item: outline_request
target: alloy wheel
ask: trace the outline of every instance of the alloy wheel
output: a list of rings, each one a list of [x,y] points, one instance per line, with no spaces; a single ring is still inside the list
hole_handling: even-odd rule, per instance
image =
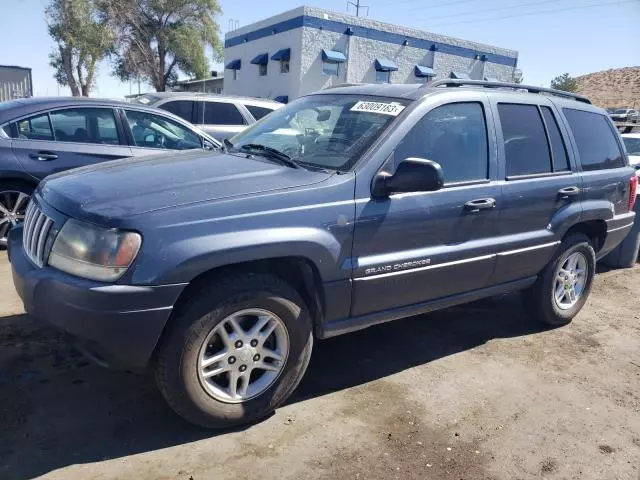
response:
[[[198,374],[201,385],[210,396],[225,403],[241,403],[256,397],[266,391],[277,379],[283,371],[289,351],[289,337],[284,322],[272,312],[260,309],[245,309],[237,312],[223,319],[209,334],[203,343],[198,356]]]
[[[565,259],[558,269],[556,273],[554,288],[554,299],[559,309],[566,310],[572,308],[580,299],[585,289],[587,281],[588,269],[587,259],[583,253],[578,252],[574,252]]]
[[[25,212],[29,201],[30,195],[23,192],[10,190],[0,191],[0,247],[6,247],[9,231],[16,225],[24,220]]]

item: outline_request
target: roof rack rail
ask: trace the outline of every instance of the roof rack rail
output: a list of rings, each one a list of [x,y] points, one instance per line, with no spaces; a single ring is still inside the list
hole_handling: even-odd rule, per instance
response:
[[[490,88],[508,88],[516,90],[524,90],[530,93],[534,93],[538,94],[542,93],[571,99],[585,103],[592,104],[588,98],[568,92],[548,88],[532,86],[514,83],[486,81],[478,80],[454,79],[441,79],[424,86],[429,87],[449,87],[472,86]]]
[[[335,84],[324,87],[323,90],[338,88],[356,86],[366,85],[364,83],[350,82],[344,82],[346,83]]]

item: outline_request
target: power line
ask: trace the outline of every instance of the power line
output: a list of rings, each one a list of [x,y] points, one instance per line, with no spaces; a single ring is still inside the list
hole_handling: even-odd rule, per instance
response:
[[[534,2],[508,6],[489,9],[479,10],[461,13],[445,15],[444,16],[432,17],[428,18],[431,20],[450,18],[480,14],[493,12],[506,10],[521,9],[519,8],[534,6],[552,3],[557,3],[557,0],[546,0]],[[427,20],[426,18],[423,20]]]
[[[360,4],[360,0],[356,0],[355,2],[351,1],[347,1],[347,11],[349,11],[349,5],[355,6],[356,10],[356,16],[359,16],[360,9],[366,9],[367,13],[367,17],[369,13],[369,6]]]
[[[531,16],[567,11],[574,11],[605,6],[632,3],[637,3],[639,0],[622,0],[622,1],[603,3],[589,5],[585,6],[573,7],[558,9],[545,10],[541,11],[519,14],[509,15],[479,19],[472,19],[459,22],[451,22],[442,24],[430,25],[429,28],[455,25],[490,21]]]
[[[437,8],[451,5],[455,5],[464,3],[477,2],[477,0],[456,0],[458,1],[445,2],[437,3],[432,5],[428,5],[429,8]],[[382,7],[387,6],[395,6],[399,4],[410,3],[421,1],[425,0],[398,0],[400,1],[384,3],[376,6]],[[417,8],[419,9],[427,8],[426,6],[422,6]]]

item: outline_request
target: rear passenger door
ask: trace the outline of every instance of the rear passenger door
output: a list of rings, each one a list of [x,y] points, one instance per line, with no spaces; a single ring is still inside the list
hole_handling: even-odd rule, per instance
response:
[[[197,124],[207,133],[219,140],[223,140],[231,137],[244,130],[249,123],[234,103],[230,102],[222,102],[210,100],[199,102],[200,108]]]
[[[502,235],[492,284],[497,284],[536,275],[548,262],[560,241],[559,232],[563,226],[578,219],[581,214],[582,179],[567,147],[567,133],[552,102],[545,99],[528,102],[519,98],[517,103],[492,99],[497,126],[500,175],[503,180],[503,201],[500,208],[500,227]]]
[[[37,114],[14,122],[12,129],[15,138],[12,144],[13,151],[25,170],[31,175],[39,179],[58,172],[109,160],[113,160],[132,156],[131,149],[124,144],[121,128],[117,123],[113,108],[107,107],[87,107],[59,109]]]

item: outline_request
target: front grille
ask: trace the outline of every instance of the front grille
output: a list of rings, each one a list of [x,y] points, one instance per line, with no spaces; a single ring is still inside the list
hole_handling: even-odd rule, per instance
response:
[[[30,201],[26,211],[23,230],[23,248],[30,260],[40,267],[44,265],[45,248],[48,235],[53,224],[52,220],[44,214],[34,201]]]

